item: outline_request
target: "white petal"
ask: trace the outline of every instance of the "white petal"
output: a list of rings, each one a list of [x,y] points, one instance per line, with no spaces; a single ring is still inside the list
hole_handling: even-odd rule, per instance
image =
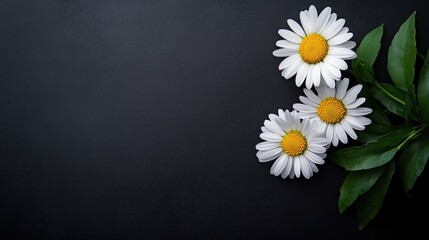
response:
[[[278,110],[278,115],[281,119],[285,120],[285,112],[281,109]]]
[[[304,31],[299,24],[295,21],[291,19],[288,19],[287,22],[290,28],[297,34],[302,37],[306,36]]]
[[[295,43],[290,42],[286,40],[280,40],[276,42],[276,46],[287,49],[295,50],[298,51],[300,45]]]
[[[287,68],[285,73],[284,76],[287,80],[288,79],[295,75],[300,67],[303,63],[303,61],[299,58],[296,62],[292,63],[289,68]]]
[[[304,30],[307,35],[311,33],[312,33],[311,28],[312,30],[311,25],[309,18],[309,17],[305,11],[301,11],[300,14],[300,18],[301,24]]]
[[[274,122],[266,120],[264,122],[264,126],[268,128],[271,132],[275,133],[281,136],[283,136],[285,133],[280,126],[279,126]]]
[[[261,129],[262,132],[270,132],[266,127],[262,126]]]
[[[316,87],[320,85],[320,79],[321,75],[320,70],[320,64],[315,64],[313,68],[312,75],[313,83]]]
[[[334,56],[329,56],[329,55],[325,57],[324,62],[328,63],[333,66],[341,70],[346,70],[348,67],[347,63],[342,59]]]
[[[285,159],[286,163],[286,166],[282,172],[281,175],[281,176],[284,180],[287,176],[289,176],[291,170],[293,166],[293,159],[287,156],[286,161]]]
[[[279,176],[284,169],[286,165],[287,161],[286,160],[286,154],[283,153],[279,158],[275,161],[270,170],[270,173],[276,176]]]
[[[309,151],[305,151],[304,154],[309,160],[315,163],[320,165],[325,163],[325,161],[318,155]]]
[[[345,105],[349,105],[350,104],[356,100],[357,96],[360,92],[362,90],[362,86],[363,85],[359,84],[351,88],[346,92],[345,96],[342,100],[342,101]]]
[[[354,59],[356,57],[356,53],[352,50],[347,48],[345,48],[333,46],[329,48],[328,56],[329,55],[335,56],[346,60]]]
[[[296,177],[299,178],[301,174],[301,167],[300,162],[298,157],[294,157],[294,172]]]
[[[300,61],[301,60],[299,54],[295,54],[295,55],[290,56],[286,58],[281,62],[279,66],[279,70],[281,70],[289,67],[298,61]]]
[[[286,111],[285,114],[285,118],[289,128],[292,129],[296,129],[299,127],[297,126],[296,126],[294,118],[289,111]]]
[[[273,55],[277,57],[287,57],[298,53],[297,50],[288,49],[284,48],[279,48],[281,49],[278,49],[274,51],[273,50]]]
[[[334,129],[332,124],[327,124],[326,133],[326,138],[331,142],[333,141]]]
[[[334,146],[338,146],[339,140],[338,136],[335,132],[334,130],[332,141],[332,145]]]
[[[358,137],[353,129],[347,122],[348,121],[341,121],[341,124],[346,133],[353,139],[356,140]]]
[[[348,110],[353,109],[358,107],[364,103],[366,99],[364,98],[359,98],[357,99],[352,103],[346,106],[346,107]]]
[[[323,30],[327,23],[329,19],[331,13],[331,9],[330,7],[326,7],[320,14],[318,18],[317,25],[316,33],[317,32],[321,32]]]
[[[345,33],[343,34],[338,34],[332,38],[328,41],[329,46],[332,46],[342,44],[346,42],[352,38],[353,37],[353,33]]]
[[[311,28],[311,32],[314,32],[316,30],[318,17],[317,10],[314,5],[311,5],[309,9],[309,19]]]
[[[318,166],[317,168],[316,164],[312,163],[314,162],[308,161],[308,163],[311,167],[313,172],[316,173],[319,171]]]
[[[353,41],[348,41],[344,43],[336,46],[336,47],[340,47],[350,49],[354,48],[356,45],[357,44]]]
[[[282,37],[290,42],[300,44],[302,40],[302,38],[300,36],[293,32],[289,30],[284,29],[280,29],[278,32],[281,37],[282,35]]]
[[[283,130],[283,134],[280,135],[283,135],[285,130],[286,130],[287,126],[287,125],[284,119],[274,114],[271,115],[274,115],[270,119],[274,122]]]
[[[280,146],[279,143],[265,142],[261,142],[256,145],[256,149],[262,151],[273,150],[271,149],[278,148]]]
[[[298,103],[294,103],[296,104],[293,104],[293,108],[298,111],[308,113],[316,113],[317,109],[314,107]]]
[[[305,156],[299,156],[299,158],[301,166],[301,170],[302,174],[304,177],[304,178],[308,179],[312,176],[311,175],[312,170],[309,164],[307,163],[308,161]]]
[[[366,115],[372,113],[372,109],[364,107],[359,107],[359,108],[348,110],[347,109],[347,114],[353,116],[361,116]]]
[[[329,26],[327,26],[324,32],[326,33],[324,35],[327,40],[328,40],[332,38],[334,36],[341,30],[345,23],[345,20],[343,19],[339,19]]]
[[[326,152],[326,148],[321,145],[316,144],[312,143],[311,142],[308,146],[308,151],[310,151],[314,153],[322,153]]]
[[[321,99],[325,99],[332,96],[329,95],[328,89],[332,89],[331,88],[320,86],[321,87],[316,87],[315,90],[317,91],[318,95]]]
[[[345,78],[339,82],[337,87],[336,90],[336,98],[340,100],[342,100],[346,94],[349,83],[349,79],[347,78]]]
[[[280,147],[275,149],[264,151],[258,151],[256,155],[260,162],[267,162],[273,160],[279,156],[281,155],[279,154],[283,153],[283,151]]]
[[[346,115],[343,121],[347,122],[353,129],[359,130],[363,130],[365,129],[365,125],[360,122],[358,118],[358,117]]]
[[[315,102],[306,97],[302,96],[301,97],[300,95],[299,100],[306,105],[312,106],[312,107],[316,108],[318,107],[318,103]]]
[[[325,61],[324,61],[326,69],[327,69],[333,78],[337,80],[341,78],[341,73],[339,69],[333,66]]]
[[[307,89],[311,89],[311,88],[313,84],[313,77],[314,65],[312,64],[308,66],[310,67],[309,68],[306,80],[306,87]]]
[[[323,78],[323,79],[327,85],[331,88],[335,88],[335,81],[333,77],[331,75],[327,69],[325,65],[325,63],[321,62],[320,65],[321,70],[321,74]]]
[[[316,94],[315,95],[313,91],[307,89],[303,89],[304,94],[312,101],[318,103],[318,105],[321,101],[321,100]]]
[[[338,123],[334,125],[334,129],[335,133],[338,137],[341,142],[345,144],[347,144],[348,141],[346,133],[343,128],[341,124]]]
[[[329,19],[326,25],[325,26],[320,32],[322,35],[323,36],[326,38],[326,30],[336,21],[337,17],[336,13],[332,13],[329,17]]]
[[[307,63],[303,63],[299,69],[297,73],[296,80],[296,86],[299,87],[301,86],[307,76],[308,69],[308,65]]]
[[[264,132],[260,134],[260,138],[269,142],[279,142],[283,139],[280,135],[270,132]]]

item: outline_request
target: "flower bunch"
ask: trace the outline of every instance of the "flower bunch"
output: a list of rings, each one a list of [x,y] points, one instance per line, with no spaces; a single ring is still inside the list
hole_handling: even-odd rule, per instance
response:
[[[409,191],[424,168],[429,156],[429,140],[426,129],[429,125],[429,104],[427,100],[429,88],[429,58],[419,54],[424,63],[420,73],[417,91],[414,84],[416,59],[417,53],[415,35],[415,12],[400,28],[393,40],[388,53],[388,71],[393,83],[377,82],[373,66],[381,46],[380,42],[383,32],[383,24],[370,32],[362,41],[356,53],[352,50],[357,44],[349,40],[354,36],[345,25],[345,19],[339,19],[327,6],[319,15],[314,5],[299,14],[301,25],[290,18],[287,22],[291,30],[279,29],[279,35],[284,38],[275,44],[280,48],[272,52],[274,56],[286,58],[279,64],[281,75],[287,79],[294,77],[296,86],[300,87],[305,81],[304,95],[299,97],[300,103],[293,104],[293,111],[279,109],[277,114],[270,114],[262,127],[260,137],[264,141],[256,145],[256,155],[260,162],[275,161],[271,168],[270,174],[284,178],[310,178],[319,171],[318,166],[324,164],[326,158],[349,172],[340,190],[338,205],[341,213],[354,204],[357,208],[361,230],[377,214],[382,205],[391,179],[398,165],[405,190]],[[349,87],[350,82],[348,78],[342,78],[342,73],[347,69],[359,84]],[[360,146],[347,147],[339,143],[348,144],[350,138],[364,144]],[[331,145],[340,149],[327,155],[327,150]],[[352,60],[350,70],[346,60]],[[368,107],[363,107],[364,102]]]

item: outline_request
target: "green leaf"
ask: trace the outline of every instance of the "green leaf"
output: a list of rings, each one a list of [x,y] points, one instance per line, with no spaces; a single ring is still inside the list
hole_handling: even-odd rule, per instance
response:
[[[414,65],[415,63],[417,50],[416,50],[415,27],[415,11],[401,26],[399,30],[396,34],[389,49],[388,54],[388,63],[387,68],[390,75],[395,85],[400,89],[406,92],[410,91],[409,90],[408,84],[412,84],[414,77]]]
[[[385,195],[388,189],[390,182],[395,170],[395,161],[391,161],[386,167],[383,172],[383,173],[379,178],[372,188],[365,194],[360,197],[356,203],[357,210],[359,221],[359,228],[362,229],[376,216],[383,204]]]
[[[328,156],[331,161],[349,171],[353,171],[369,169],[377,167],[385,164],[391,160],[395,155],[398,150],[397,148],[406,137],[411,133],[411,129],[402,129],[390,133],[385,135],[381,137],[375,142],[371,142],[366,144],[362,146],[346,148],[340,150],[332,153]]]
[[[357,58],[352,61],[352,68],[355,69],[357,68],[357,63],[361,60],[367,64],[372,67],[372,66],[378,55],[381,45],[380,41],[383,35],[383,24],[369,32],[365,37],[364,37],[356,51],[357,55]]]
[[[381,137],[392,132],[400,129],[404,127],[401,126],[393,125],[386,123],[379,123],[377,124],[373,123],[365,128],[365,130],[357,132],[358,137],[358,141],[363,143],[367,143],[376,141]]]
[[[429,156],[429,136],[426,134],[422,134],[405,148],[399,159],[398,164],[400,168],[400,172],[404,188],[407,193],[411,189],[412,189],[417,179],[423,171]]]
[[[380,167],[364,171],[358,171],[350,172],[345,179],[340,190],[340,195],[338,204],[340,213],[343,213],[348,207],[352,205],[355,200],[361,195],[367,192],[375,183],[382,173],[384,168]]]
[[[419,78],[418,88],[417,92],[417,96],[420,109],[419,110],[419,115],[420,119],[424,122],[429,122],[429,103],[428,99],[429,93],[429,50],[425,58],[425,62],[423,66],[422,67]]]
[[[401,117],[406,118],[404,110],[404,104],[402,103],[406,103],[401,99],[404,97],[405,93],[393,85],[385,83],[376,83],[381,87],[375,86],[371,88],[371,92],[373,93],[374,98],[375,98],[392,113]],[[386,92],[380,89],[380,87],[384,89]]]
[[[362,60],[360,58],[359,60],[355,60],[355,67],[349,71],[355,76],[359,83],[361,83],[365,82],[375,84],[376,81],[375,74],[371,66]]]

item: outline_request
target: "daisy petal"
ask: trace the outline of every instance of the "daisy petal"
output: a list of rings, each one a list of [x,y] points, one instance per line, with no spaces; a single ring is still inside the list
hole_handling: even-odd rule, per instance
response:
[[[347,144],[348,141],[346,133],[343,128],[341,124],[338,123],[334,125],[334,129],[335,133],[333,134],[336,134],[341,142],[345,144]]]
[[[346,94],[349,83],[349,79],[348,78],[344,78],[343,80],[338,83],[338,86],[336,90],[336,98],[340,100],[342,100]]]
[[[278,148],[280,147],[279,143],[265,142],[261,142],[256,145],[256,149],[261,151],[265,151],[275,149],[273,148]]]
[[[284,59],[279,65],[279,70],[281,70],[287,68],[296,63],[296,60],[297,62],[299,58],[300,60],[300,58],[299,54],[295,54],[295,55],[290,56]]]
[[[339,80],[341,77],[341,73],[339,69],[333,66],[325,61],[324,60],[325,66],[326,68],[333,77],[334,79]]]
[[[274,51],[273,50],[273,55],[277,57],[287,57],[298,53],[297,50],[288,49],[284,48],[279,48],[281,49],[278,49]]]
[[[311,26],[310,22],[309,17],[305,11],[301,11],[300,14],[300,18],[301,24],[304,30],[307,35],[313,32],[311,30]]]
[[[299,178],[301,174],[301,167],[300,162],[298,157],[294,157],[294,172],[296,177]]]
[[[341,70],[346,70],[348,67],[347,63],[342,59],[337,57],[331,56],[329,56],[329,55],[325,57],[324,62],[326,62],[335,67]]]
[[[266,141],[271,142],[279,142],[283,139],[280,135],[270,132],[264,132],[260,134],[260,138]]]
[[[320,62],[321,74],[323,78],[323,79],[327,85],[331,88],[335,88],[335,81],[333,77],[331,75],[327,69],[325,65],[326,64],[322,62],[321,64]]]
[[[339,47],[333,46],[331,47],[330,48],[328,54],[334,56],[347,60],[353,59],[357,56],[355,52],[353,50],[346,48]]]
[[[303,37],[305,36],[305,33],[301,26],[295,21],[291,19],[288,19],[287,22],[289,26],[292,30],[293,31],[300,36]]]
[[[270,170],[270,172],[272,175],[279,176],[284,169],[286,165],[287,161],[286,160],[287,156],[283,153],[280,157],[279,156],[272,166]]]
[[[315,102],[306,97],[302,96],[300,96],[299,99],[301,102],[312,107],[317,108],[318,106],[319,105]]]
[[[319,164],[320,165],[325,163],[325,161],[318,155],[309,151],[305,151],[304,154],[309,160],[316,164]]]
[[[347,122],[348,121],[341,121],[341,124],[346,133],[353,139],[356,140],[358,137],[354,130],[353,129]]]
[[[348,110],[347,109],[347,114],[351,115],[352,116],[361,116],[366,115],[372,113],[372,109],[364,107],[359,107],[359,108]]]
[[[313,83],[317,88],[320,84],[320,79],[321,75],[320,70],[320,64],[315,64],[317,65],[314,65],[313,69],[312,73],[313,71],[312,77]]]
[[[271,132],[275,133],[281,136],[283,136],[285,133],[280,126],[279,126],[274,122],[266,120],[264,122],[264,126],[268,128]]]
[[[346,33],[342,34],[338,34],[332,38],[328,41],[329,46],[332,46],[342,44],[346,42],[352,38],[353,36],[353,34],[351,33]]]
[[[281,174],[281,177],[284,179],[289,176],[291,170],[293,165],[293,162],[292,158],[288,157],[287,157],[285,161],[286,161],[286,165],[284,169]]]
[[[363,85],[360,84],[356,85],[351,88],[346,92],[345,96],[342,100],[342,101],[345,105],[349,105],[350,104],[356,100],[357,96],[360,92],[362,90],[362,86]]]
[[[280,29],[278,32],[281,37],[282,35],[282,37],[290,42],[300,44],[302,40],[302,38],[298,35],[290,30]]]
[[[317,24],[317,28],[316,30],[317,32],[321,32],[323,30],[327,23],[329,19],[331,13],[331,9],[330,7],[326,7],[320,14],[318,18]]]
[[[359,98],[357,99],[352,103],[346,106],[346,107],[348,110],[356,108],[363,104],[366,100],[365,98]]]
[[[312,101],[317,103],[318,105],[322,100],[316,95],[315,95],[313,91],[307,89],[303,89],[305,95]]]
[[[276,42],[276,46],[287,49],[295,50],[298,51],[300,45],[295,43],[290,42],[286,40],[280,40]]]
[[[311,177],[311,173],[309,172],[312,172],[311,168],[307,162],[308,162],[307,158],[304,156],[299,156],[299,160],[301,165],[301,169],[302,175],[305,177],[303,178],[309,179]]]
[[[256,155],[260,162],[267,162],[273,160],[279,156],[281,155],[279,154],[283,153],[283,150],[281,148],[277,148],[275,149],[264,151],[258,151]]]
[[[324,36],[328,41],[334,36],[341,30],[345,23],[345,21],[344,19],[340,19],[336,21],[329,26],[326,27]]]
[[[318,17],[317,10],[314,5],[311,5],[309,9],[309,18],[311,29],[310,31],[313,32],[316,30]]]
[[[346,42],[338,45],[335,47],[340,47],[350,49],[354,48],[356,45],[357,44],[353,41],[348,41]]]
[[[303,63],[299,69],[297,73],[296,80],[296,86],[299,87],[301,86],[307,76],[308,69],[308,65],[307,63]]]

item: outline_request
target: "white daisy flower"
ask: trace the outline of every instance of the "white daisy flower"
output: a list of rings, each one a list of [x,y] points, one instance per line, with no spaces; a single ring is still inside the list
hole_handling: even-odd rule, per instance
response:
[[[359,84],[347,90],[349,83],[349,79],[345,77],[342,81],[338,82],[336,88],[332,88],[325,86],[316,87],[317,95],[310,90],[304,88],[304,93],[307,97],[300,96],[300,100],[303,104],[298,103],[293,105],[293,108],[298,111],[300,118],[304,118],[316,119],[321,125],[326,134],[326,138],[336,147],[340,141],[345,144],[349,141],[347,135],[353,139],[357,139],[357,136],[354,130],[364,130],[366,125],[371,124],[371,120],[363,116],[371,113],[372,109],[364,107],[359,107],[365,102],[365,98],[357,98],[363,86]]]
[[[322,80],[331,88],[335,88],[335,82],[341,79],[341,70],[345,70],[349,67],[345,61],[356,57],[356,53],[351,49],[355,47],[356,43],[350,40],[353,35],[347,27],[343,27],[345,23],[344,19],[337,19],[337,15],[331,12],[331,8],[327,7],[318,15],[316,8],[312,5],[309,10],[301,11],[300,18],[302,27],[294,20],[288,18],[287,22],[292,31],[284,29],[279,29],[278,34],[285,39],[276,42],[276,45],[281,48],[274,51],[273,55],[277,57],[287,57],[279,64],[279,70],[282,70],[282,76],[288,79],[296,74],[296,84],[299,88],[306,79],[306,88],[310,89],[314,83],[317,88]]]
[[[278,109],[278,115],[270,114],[269,119],[264,122],[260,136],[265,141],[255,145],[258,151],[256,155],[260,162],[267,162],[276,159],[270,170],[271,174],[277,176],[281,175],[283,179],[287,177],[292,178],[296,177],[298,178],[302,175],[307,179],[313,176],[313,173],[318,171],[316,164],[320,165],[324,164],[326,155],[326,146],[329,142],[320,131],[316,131],[319,127],[317,122],[309,119],[300,120],[296,111],[291,112]]]

